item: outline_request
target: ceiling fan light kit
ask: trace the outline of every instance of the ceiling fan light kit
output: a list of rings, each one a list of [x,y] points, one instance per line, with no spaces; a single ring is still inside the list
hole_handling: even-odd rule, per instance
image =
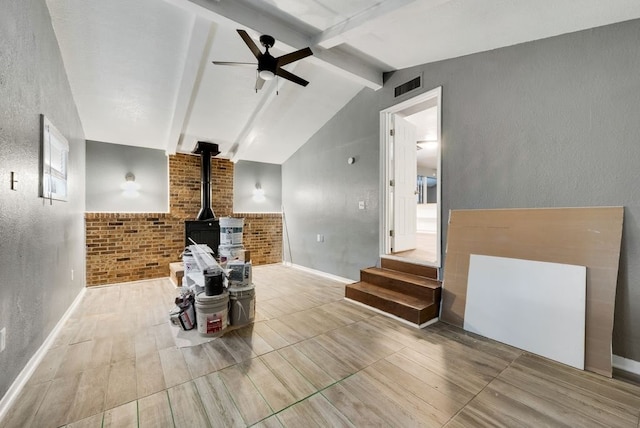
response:
[[[271,80],[278,76],[305,87],[309,82],[280,67],[297,61],[313,54],[309,47],[275,58],[269,53],[269,49],[275,44],[275,39],[271,36],[263,34],[260,38],[260,42],[265,49],[263,54],[253,40],[245,30],[237,29],[238,33],[257,59],[257,64],[253,63],[224,62],[218,61],[213,61],[215,65],[244,66],[257,66],[258,75],[255,86],[256,92],[263,87],[265,81]]]
[[[260,78],[266,81],[272,80],[275,76],[275,75],[272,71],[268,70],[260,70],[258,74]]]

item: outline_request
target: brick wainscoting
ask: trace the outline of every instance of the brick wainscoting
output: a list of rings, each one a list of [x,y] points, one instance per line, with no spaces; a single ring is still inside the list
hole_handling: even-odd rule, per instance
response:
[[[85,217],[86,231],[86,266],[88,286],[131,281],[168,276],[169,263],[178,260],[181,252],[184,248],[183,220],[173,217],[166,213],[148,214],[87,213]]]
[[[257,265],[274,263],[278,263],[282,261],[282,252],[283,248],[282,243],[282,215],[278,213],[274,214],[234,213],[234,217],[244,217],[243,242],[245,248],[251,251],[251,256],[252,264]]]
[[[180,261],[180,254],[184,247],[184,220],[194,219],[200,208],[200,161],[198,156],[179,154],[169,157],[170,213],[86,213],[85,218],[87,251],[86,256],[86,286],[92,286],[169,276],[169,262]],[[256,265],[281,262],[282,258],[282,214],[253,214],[233,213],[233,163],[228,160],[213,158],[211,183],[212,189],[212,207],[217,217],[229,216],[245,218],[243,241],[245,248],[251,251],[252,262]]]

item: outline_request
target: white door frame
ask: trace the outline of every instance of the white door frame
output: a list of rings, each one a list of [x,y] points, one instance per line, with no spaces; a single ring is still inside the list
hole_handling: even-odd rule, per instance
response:
[[[390,132],[392,115],[431,99],[437,98],[437,133],[439,145],[437,151],[437,259],[435,264],[436,268],[441,266],[441,238],[442,234],[441,191],[442,187],[441,178],[442,165],[441,161],[442,149],[441,129],[442,119],[442,87],[438,87],[380,111],[380,169],[381,173],[380,192],[380,240],[379,247],[381,256],[387,257],[391,249],[391,242],[390,231],[393,225],[392,209],[393,205],[390,182],[393,178],[393,159],[389,156],[391,144]],[[429,265],[433,263],[423,263]]]

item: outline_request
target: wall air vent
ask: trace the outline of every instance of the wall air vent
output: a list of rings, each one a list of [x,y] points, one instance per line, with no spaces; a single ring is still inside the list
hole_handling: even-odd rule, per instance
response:
[[[394,97],[398,97],[411,91],[420,88],[422,85],[422,81],[421,76],[419,76],[398,86],[394,88]]]

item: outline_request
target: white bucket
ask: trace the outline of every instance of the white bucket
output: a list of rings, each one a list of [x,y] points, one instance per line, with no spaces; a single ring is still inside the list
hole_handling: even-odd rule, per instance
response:
[[[183,267],[186,275],[187,274],[193,272],[197,272],[201,271],[197,264],[195,258],[190,254],[184,254],[182,258],[183,262]]]
[[[228,273],[228,280],[229,286],[242,287],[246,287],[252,285],[252,276],[251,269],[252,265],[250,261],[246,262],[238,260],[233,260],[228,262],[226,266]]]
[[[240,253],[244,249],[243,245],[220,245],[218,248],[218,254],[220,263],[225,263],[229,261],[237,258]]]
[[[220,230],[220,245],[242,245],[242,238],[243,232],[244,218],[221,217],[219,220]]]
[[[203,293],[197,294],[195,301],[197,325],[198,332],[202,335],[209,336],[222,332],[228,324],[228,315],[229,295],[228,291],[221,294],[213,296],[207,296]]]
[[[230,324],[234,326],[238,326],[247,324],[251,322],[255,319],[255,289],[253,285],[246,287],[229,287],[230,305]]]

